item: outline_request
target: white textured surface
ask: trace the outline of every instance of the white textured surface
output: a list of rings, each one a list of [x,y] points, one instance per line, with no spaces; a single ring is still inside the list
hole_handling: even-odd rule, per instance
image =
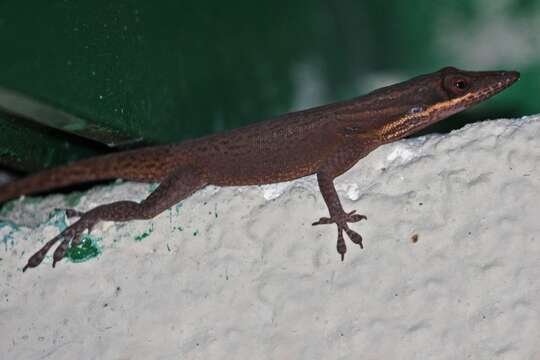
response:
[[[364,236],[364,251],[348,242],[348,254],[342,264],[335,250],[336,226],[311,227],[310,223],[328,214],[313,177],[278,186],[239,188],[208,188],[151,221],[98,225],[93,234],[102,237],[103,254],[95,259],[76,264],[64,261],[53,271],[48,258],[43,265],[24,274],[20,271],[28,256],[57,232],[58,219],[47,220],[48,212],[63,203],[59,195],[38,201],[18,201],[9,215],[12,222],[0,222],[1,256],[0,349],[3,359],[307,359],[540,359],[540,121],[534,117],[480,123],[449,134],[400,142],[381,147],[336,181],[346,210],[356,209],[370,220],[351,225]],[[124,184],[94,189],[80,199],[79,210],[123,198],[140,199],[148,193],[148,185]],[[140,242],[132,240],[146,231],[151,234]],[[417,233],[418,243],[410,240]]]

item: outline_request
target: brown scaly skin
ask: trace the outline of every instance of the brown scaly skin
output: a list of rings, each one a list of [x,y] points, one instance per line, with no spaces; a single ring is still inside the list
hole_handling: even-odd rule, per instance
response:
[[[150,219],[207,185],[230,186],[265,184],[287,181],[316,173],[320,190],[331,215],[321,219],[312,225],[336,224],[338,231],[337,250],[343,260],[346,250],[343,232],[355,243],[362,247],[362,237],[347,225],[367,218],[362,215],[344,211],[332,181],[378,146],[402,138],[491,97],[514,83],[519,77],[519,72],[503,71],[471,72],[449,67],[430,74],[422,75],[401,83],[383,88],[351,100],[284,115],[274,119],[219,134],[209,136],[175,145],[160,146],[97,157],[42,172],[0,187],[0,203],[24,194],[31,194],[78,183],[117,178],[147,182],[160,182],[159,187],[142,202],[122,201],[99,206],[85,213],[69,211],[67,216],[80,216],[78,220],[45,245],[31,257],[23,270],[38,266],[50,248],[60,240],[53,257],[53,266],[64,257],[69,246],[79,246],[83,230],[90,230],[99,221],[127,221],[137,219]]]

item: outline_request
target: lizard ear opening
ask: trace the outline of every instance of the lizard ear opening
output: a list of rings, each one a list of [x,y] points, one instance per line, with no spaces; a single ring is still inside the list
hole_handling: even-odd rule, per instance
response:
[[[450,96],[457,96],[461,95],[465,93],[469,90],[470,86],[470,80],[466,77],[459,75],[449,75],[444,78],[443,83],[444,88]]]

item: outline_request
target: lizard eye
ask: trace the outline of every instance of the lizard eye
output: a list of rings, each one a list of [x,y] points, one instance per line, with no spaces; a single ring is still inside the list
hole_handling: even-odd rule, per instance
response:
[[[466,83],[463,79],[459,79],[454,82],[454,87],[455,87],[461,90],[465,89],[467,85]]]
[[[469,89],[470,85],[470,83],[468,79],[464,77],[458,76],[447,76],[449,77],[445,78],[444,84],[447,91],[454,95],[460,95],[464,93]]]

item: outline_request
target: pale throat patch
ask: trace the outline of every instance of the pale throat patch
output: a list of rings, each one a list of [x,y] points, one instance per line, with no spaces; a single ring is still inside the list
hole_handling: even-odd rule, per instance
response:
[[[399,138],[411,130],[420,126],[426,126],[444,117],[449,116],[465,109],[465,105],[462,105],[475,98],[478,95],[474,93],[468,93],[460,97],[455,98],[426,107],[416,106],[412,108],[408,113],[402,116],[395,121],[387,124],[377,132],[379,136],[387,140]],[[429,119],[431,120],[422,121],[422,119]],[[432,116],[436,114],[438,116]]]

